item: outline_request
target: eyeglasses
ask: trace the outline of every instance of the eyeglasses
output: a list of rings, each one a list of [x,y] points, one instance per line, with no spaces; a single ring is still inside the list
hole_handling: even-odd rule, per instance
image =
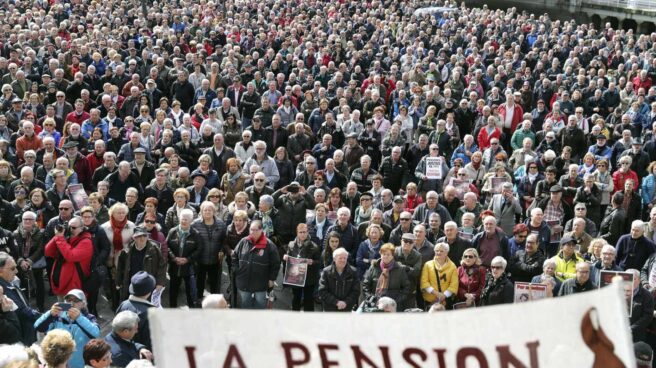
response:
[[[490,145],[497,145],[499,144],[495,142],[491,142],[493,143],[490,143]]]
[[[64,207],[59,207],[61,208],[57,208],[61,211],[67,211],[72,210],[72,208]]]
[[[220,198],[220,196],[218,195],[209,195],[208,198]]]
[[[315,177],[314,180],[318,180],[323,181],[323,178],[319,177]]]
[[[410,218],[400,218],[400,221],[410,221]]]
[[[312,162],[307,162],[306,165],[313,165],[316,163]]]
[[[490,268],[494,270],[495,269],[503,269],[503,267],[501,266],[490,266]]]
[[[263,182],[266,180],[262,179],[254,179],[255,182]]]
[[[574,210],[578,211],[582,211],[586,209],[587,208],[577,208]]]
[[[627,162],[625,162],[621,163],[622,166],[626,166],[631,165]]]
[[[430,148],[431,151],[436,151],[439,149],[437,148]]]
[[[463,255],[463,258],[466,259],[472,259],[477,258],[473,255]]]
[[[457,174],[457,176],[464,177],[468,175],[463,173],[458,173],[460,174]]]
[[[144,222],[148,224],[154,224],[157,222],[153,220],[145,220]]]
[[[403,239],[402,242],[405,243],[413,243],[413,241],[409,239]]]

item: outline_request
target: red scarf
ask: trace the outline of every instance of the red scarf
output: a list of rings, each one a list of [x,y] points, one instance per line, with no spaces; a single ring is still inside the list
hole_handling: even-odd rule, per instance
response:
[[[112,243],[115,251],[119,251],[123,249],[123,245],[122,232],[127,223],[127,217],[121,222],[117,222],[113,217],[109,219],[113,232],[113,239]]]
[[[253,245],[253,249],[262,249],[266,248],[268,242],[266,237],[263,233],[257,241],[255,241],[251,235],[247,236],[247,239],[250,240]]]

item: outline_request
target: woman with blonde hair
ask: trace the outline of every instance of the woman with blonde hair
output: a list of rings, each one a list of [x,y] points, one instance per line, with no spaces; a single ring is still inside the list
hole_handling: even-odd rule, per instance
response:
[[[111,206],[109,210],[109,220],[100,226],[105,232],[109,242],[112,246],[110,248],[110,254],[107,261],[111,297],[112,301],[112,308],[114,311],[118,307],[119,299],[118,290],[116,289],[115,278],[116,266],[120,252],[127,247],[132,238],[134,232],[135,226],[134,222],[129,221],[127,216],[129,211],[127,205],[119,202]]]
[[[411,285],[406,272],[404,268],[394,260],[394,254],[395,246],[390,243],[386,243],[380,249],[380,259],[373,261],[364,276],[362,287],[365,298],[365,300],[377,299],[383,297],[391,297],[397,304],[397,311],[403,311],[406,300],[411,294]]]
[[[214,204],[217,217],[225,222],[228,211],[227,204],[226,206],[223,202],[224,193],[218,188],[213,188],[209,190],[207,195],[206,200],[211,202]]]
[[[245,189],[246,175],[243,175],[240,163],[238,158],[233,157],[227,160],[226,165],[226,173],[222,176],[220,187],[224,194],[224,204],[230,204],[234,200],[237,193],[241,192]]]
[[[482,290],[485,285],[486,269],[482,265],[478,252],[475,248],[469,248],[464,251],[458,270],[457,268],[459,284],[456,302],[464,302],[469,306],[475,305],[479,303]]]
[[[196,217],[197,212],[188,202],[190,198],[190,195],[188,190],[184,188],[179,188],[175,190],[173,197],[175,203],[167,211],[165,217],[165,229],[171,229],[175,227],[179,224],[179,218],[180,212],[184,209],[191,209],[194,214],[194,217]]]
[[[435,254],[434,259],[425,263],[422,269],[420,281],[420,287],[423,298],[427,306],[437,303],[443,304],[449,308],[452,304],[455,295],[457,295],[459,286],[458,273],[455,264],[448,258],[449,246],[447,243],[437,243],[434,247]]]
[[[68,368],[68,362],[74,351],[76,346],[75,342],[69,332],[61,329],[56,329],[49,332],[41,343],[42,354],[46,364],[42,367],[49,368]]]

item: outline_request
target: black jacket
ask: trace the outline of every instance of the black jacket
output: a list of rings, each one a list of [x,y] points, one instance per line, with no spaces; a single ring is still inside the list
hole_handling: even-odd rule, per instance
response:
[[[334,264],[323,269],[320,279],[318,290],[319,296],[322,301],[324,311],[341,311],[336,308],[337,301],[344,301],[347,305],[345,309],[341,310],[343,312],[350,312],[356,306],[360,292],[360,284],[358,278],[356,269],[348,264],[341,275],[337,272]]]
[[[445,236],[437,239],[436,243],[441,243],[443,242],[449,244],[449,251],[448,256],[452,261],[458,265],[463,255],[465,250],[472,247],[472,243],[468,240],[464,239],[457,235],[454,242],[449,242]]]
[[[513,303],[514,299],[514,285],[504,273],[498,280],[494,280],[491,274],[489,272],[486,278],[486,283],[481,295],[481,305],[484,306]]]
[[[236,289],[251,292],[259,292],[266,291],[268,287],[268,281],[276,281],[280,265],[280,259],[277,247],[272,241],[268,239],[265,248],[259,250],[254,248],[253,244],[249,237],[245,237],[236,246],[232,260],[233,270],[236,276]]]
[[[21,333],[20,340],[25,346],[29,346],[36,341],[36,332],[33,325],[40,316],[40,313],[34,309],[32,309],[30,305],[23,302],[23,300],[29,302],[28,296],[18,290],[11,284],[0,278],[0,285],[4,290],[4,294],[12,300],[18,307],[15,313],[20,323]],[[23,297],[22,299],[19,293],[20,293]]]
[[[166,240],[168,247],[169,275],[174,275],[178,277],[185,277],[190,275],[190,271],[197,259],[200,249],[200,245],[198,239],[198,232],[192,227],[190,227],[188,236],[185,240],[184,245],[181,244],[181,240],[179,235],[178,226],[176,226],[168,232],[168,235]],[[179,266],[173,261],[175,257],[185,258],[189,261],[187,264]]]
[[[411,285],[403,265],[397,261],[389,271],[389,279],[387,288],[382,294],[377,295],[376,290],[379,279],[382,273],[379,260],[372,262],[370,267],[365,273],[362,285],[365,300],[373,296],[382,297],[386,296],[394,299],[397,304],[397,311],[404,311],[406,299],[411,295]]]
[[[542,267],[545,260],[545,256],[540,249],[532,255],[528,255],[525,250],[521,249],[509,260],[508,269],[513,281],[518,282],[531,282],[532,278],[542,273]]]
[[[193,222],[191,226],[196,232],[199,249],[198,248],[197,260],[199,264],[208,265],[213,265],[218,263],[218,253],[223,251],[223,244],[225,239],[227,228],[225,224],[222,220],[215,218],[213,225],[205,225],[201,217]]]
[[[314,200],[307,192],[296,200],[292,199],[291,194],[284,194],[280,189],[273,194],[275,206],[278,209],[277,224],[276,234],[281,237],[288,236],[293,237],[296,231],[296,227],[298,224],[306,222],[306,210],[313,209],[315,205]]]
[[[601,223],[598,236],[602,238],[612,245],[615,245],[622,234],[624,233],[625,229],[626,215],[625,210],[621,207],[617,207],[619,208],[613,209],[609,208],[610,213],[605,216]]]
[[[647,328],[653,319],[654,305],[654,300],[651,294],[641,286],[639,286],[637,292],[633,297],[632,312],[630,319],[630,324],[634,342],[640,341],[644,341]]]

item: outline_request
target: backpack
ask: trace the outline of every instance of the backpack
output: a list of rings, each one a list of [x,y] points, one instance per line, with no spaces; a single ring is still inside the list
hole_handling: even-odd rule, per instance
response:
[[[108,271],[106,265],[102,264],[98,264],[98,258],[99,250],[95,241],[95,233],[91,232],[90,231],[93,248],[93,253],[90,265],[91,272],[88,277],[84,275],[79,261],[75,263],[77,272],[82,284],[83,291],[87,293],[92,293],[100,289],[100,288],[108,276]]]

